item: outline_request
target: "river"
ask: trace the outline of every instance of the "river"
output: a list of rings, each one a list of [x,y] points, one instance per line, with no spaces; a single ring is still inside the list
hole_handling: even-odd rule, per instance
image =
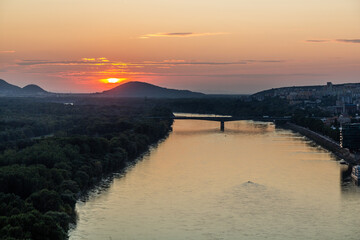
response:
[[[87,198],[79,201],[76,207],[79,218],[76,226],[70,233],[70,240],[84,239],[88,240],[111,239],[137,240],[220,239],[360,239],[359,217],[360,189],[351,182],[341,180],[341,172],[344,167],[337,162],[335,156],[304,137],[288,130],[278,129],[271,123],[245,121],[229,122],[225,123],[225,132],[220,132],[220,123],[195,120],[176,120],[168,138],[152,148],[136,165],[110,179],[106,180],[91,192]]]

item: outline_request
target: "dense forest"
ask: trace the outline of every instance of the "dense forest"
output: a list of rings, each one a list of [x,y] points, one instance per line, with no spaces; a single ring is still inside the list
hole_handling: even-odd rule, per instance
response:
[[[75,204],[81,193],[85,191],[95,184],[106,174],[122,169],[131,163],[142,153],[148,150],[149,146],[155,143],[166,136],[171,129],[172,120],[168,118],[163,120],[147,118],[153,116],[172,116],[171,111],[160,107],[146,106],[130,101],[116,105],[101,104],[93,105],[67,105],[60,103],[49,103],[41,101],[28,99],[11,99],[1,98],[0,103],[0,198],[0,239],[66,239],[69,223],[75,222]]]

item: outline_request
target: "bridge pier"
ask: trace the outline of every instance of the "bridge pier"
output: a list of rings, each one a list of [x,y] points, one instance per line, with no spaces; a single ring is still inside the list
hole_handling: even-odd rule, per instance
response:
[[[224,125],[224,121],[220,121],[220,130],[223,131],[224,131],[225,126]]]

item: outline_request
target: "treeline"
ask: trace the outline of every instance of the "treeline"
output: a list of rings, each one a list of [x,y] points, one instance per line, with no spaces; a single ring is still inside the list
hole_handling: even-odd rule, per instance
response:
[[[276,97],[268,97],[262,101],[258,101],[254,99],[250,100],[246,98],[226,98],[192,99],[171,100],[166,103],[166,106],[170,108],[175,112],[188,112],[209,114],[232,115],[232,116],[257,117],[267,116],[276,117],[289,117],[289,120],[296,124],[310,129],[314,131],[327,136],[338,142],[340,137],[339,129],[333,129],[322,122],[319,118],[332,116],[331,114],[318,107],[308,107],[300,105],[290,105],[287,100]],[[324,104],[330,102],[332,103],[337,99],[331,98],[325,98]]]
[[[313,131],[321,134],[327,136],[335,141],[340,142],[340,132],[338,127],[335,128],[337,129],[332,129],[331,127],[324,124],[323,121],[317,118],[309,117],[305,115],[301,115],[297,114],[292,117],[292,122],[300,126],[305,127]]]
[[[111,116],[117,119],[121,117],[133,118],[137,116],[141,116],[148,111],[156,107],[156,103],[147,102],[143,100],[135,99],[121,99],[121,101],[113,99],[59,98],[0,98],[0,152],[6,149],[15,147],[22,142],[26,145],[29,138],[39,138],[54,135],[61,135],[73,129],[75,125],[83,125],[86,119],[90,120],[102,118],[104,115],[109,121]],[[64,102],[71,103],[75,105],[65,105]]]
[[[142,108],[142,116],[139,116],[138,105],[134,104],[134,111],[127,110],[125,115],[115,108],[100,105],[94,106],[78,106],[74,108],[60,104],[55,104],[31,102],[26,104],[28,109],[22,107],[12,101],[2,104],[1,112],[7,112],[7,115],[1,115],[0,121],[4,121],[4,118],[13,119],[21,112],[22,119],[40,119],[43,114],[56,122],[62,122],[58,125],[57,132],[54,136],[41,139],[34,138],[15,139],[12,145],[1,151],[0,158],[0,239],[67,239],[67,231],[71,222],[75,222],[75,203],[81,193],[87,190],[101,179],[106,174],[122,169],[137,158],[142,153],[148,150],[149,145],[155,143],[166,136],[171,129],[172,120],[156,120],[145,117],[150,116],[169,116],[173,113],[167,109],[161,108]],[[6,129],[10,131],[21,126],[21,120],[17,120],[17,125],[6,124]],[[48,124],[44,122],[38,126]],[[25,126],[28,121],[24,121]]]
[[[260,117],[265,115],[281,117],[294,112],[295,108],[289,105],[285,99],[277,98],[269,98],[263,101],[252,100],[244,98],[201,98],[197,99],[181,99],[169,100],[164,104],[175,112],[186,112],[208,114],[230,115],[235,116]]]

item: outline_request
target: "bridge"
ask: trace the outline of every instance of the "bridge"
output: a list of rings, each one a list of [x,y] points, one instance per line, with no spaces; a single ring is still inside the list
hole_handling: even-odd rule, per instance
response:
[[[266,116],[260,117],[242,117],[222,116],[173,116],[171,117],[150,117],[152,118],[156,118],[161,119],[168,118],[176,120],[198,120],[213,121],[220,122],[220,130],[224,132],[225,126],[225,122],[236,121],[246,120],[261,121],[269,122],[282,121],[287,121],[291,119],[288,117],[270,117]]]

